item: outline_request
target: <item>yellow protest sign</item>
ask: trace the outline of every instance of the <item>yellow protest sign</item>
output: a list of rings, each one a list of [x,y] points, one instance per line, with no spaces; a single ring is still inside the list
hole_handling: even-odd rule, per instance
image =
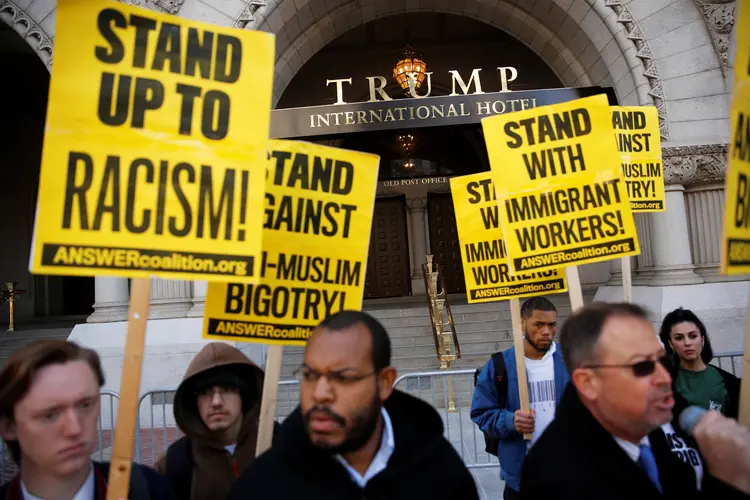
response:
[[[564,272],[560,269],[549,270],[536,273],[510,275],[508,266],[504,240],[499,224],[498,206],[490,172],[481,173],[451,178],[450,182],[461,252],[466,288],[467,299],[469,303],[487,302],[532,296],[538,294],[563,292],[568,290]]]
[[[623,173],[632,212],[665,212],[665,199],[664,176],[661,148],[661,142],[658,113],[654,106],[611,106],[613,128],[621,157]]]
[[[750,5],[745,1],[738,3],[735,29],[737,38],[737,47],[734,85],[730,115],[730,129],[731,137],[729,146],[728,163],[725,185],[725,208],[720,271],[725,275],[750,274]]]
[[[263,200],[275,49],[275,37],[268,33],[219,27],[106,0],[58,0],[54,64],[51,78],[34,239],[30,268],[33,273],[68,275],[102,275],[188,279],[255,281],[261,247]]]
[[[621,169],[619,152],[616,145],[608,101],[604,94],[487,118],[482,121],[498,203],[501,225],[513,273],[526,273],[607,260],[628,255],[637,255],[640,250],[634,221]]]
[[[324,318],[341,310],[361,309],[379,166],[379,156],[302,142],[271,140],[265,200],[263,244],[259,284],[228,283],[209,283],[204,318],[204,338],[291,345],[303,345],[314,327]]]

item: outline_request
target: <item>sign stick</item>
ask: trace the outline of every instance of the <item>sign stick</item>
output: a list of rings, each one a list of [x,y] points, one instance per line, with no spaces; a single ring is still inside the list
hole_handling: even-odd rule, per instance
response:
[[[574,312],[584,306],[584,303],[579,274],[576,266],[565,267],[566,276],[568,284],[568,290],[571,306],[571,311]]]
[[[747,348],[750,347],[750,302],[748,305],[748,312],[746,321],[745,344],[745,348],[743,357],[742,372],[744,376],[741,381],[739,409],[738,422],[746,427],[750,427],[750,379],[750,353]]]
[[[122,373],[120,394],[107,492],[107,500],[118,500],[128,498],[129,481],[132,463],[133,447],[136,419],[142,370],[142,364],[148,315],[151,283],[150,278],[137,278],[131,280],[131,292],[128,315],[127,333]]]
[[[621,257],[622,269],[623,290],[624,302],[632,302],[632,278],[631,261],[629,256]]]
[[[510,299],[510,307],[516,363],[520,405],[520,411],[529,412],[530,407],[528,390],[527,375],[525,367],[525,356],[521,313],[520,302],[518,298]],[[531,440],[532,436],[530,433],[524,433],[524,440]]]
[[[262,398],[259,419],[259,425],[258,436],[256,444],[256,457],[260,455],[271,447],[272,442],[274,421],[278,395],[278,387],[282,365],[283,346],[272,344],[268,349],[266,361]]]

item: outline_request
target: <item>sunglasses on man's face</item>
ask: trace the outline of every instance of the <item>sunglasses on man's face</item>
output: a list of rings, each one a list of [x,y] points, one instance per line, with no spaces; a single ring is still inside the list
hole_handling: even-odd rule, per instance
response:
[[[634,376],[640,378],[650,376],[655,371],[657,363],[661,363],[668,371],[670,362],[668,354],[664,354],[655,360],[645,360],[634,363],[626,364],[593,365],[584,366],[584,368],[627,368],[631,369]]]

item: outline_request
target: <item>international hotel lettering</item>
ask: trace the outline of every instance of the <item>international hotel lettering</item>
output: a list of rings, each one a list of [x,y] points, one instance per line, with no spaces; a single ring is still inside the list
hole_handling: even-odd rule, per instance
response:
[[[374,109],[350,111],[335,111],[323,113],[309,113],[309,124],[312,129],[331,126],[413,121],[422,122],[438,119],[457,117],[484,116],[528,109],[537,105],[535,98],[505,98],[471,102],[427,103],[416,103],[392,107],[379,107]],[[474,69],[467,83],[456,69],[450,72],[452,91],[449,97],[484,94],[480,76],[481,69]],[[368,76],[369,96],[368,104],[393,100],[385,91],[388,80],[382,76]],[[426,72],[425,77],[426,91],[420,95],[414,83],[414,77],[409,75],[409,88],[408,93],[412,99],[425,99],[430,97],[432,92],[432,72]],[[517,69],[510,67],[498,67],[501,89],[500,93],[510,92],[508,85],[518,77]],[[344,84],[352,85],[352,78],[327,80],[326,85],[336,84],[336,101],[334,105],[339,106],[347,104],[344,98]],[[399,104],[405,102],[399,99]]]
[[[352,78],[326,80],[327,86],[335,90],[336,104],[300,108],[274,109],[271,114],[271,129],[270,134],[272,138],[299,138],[333,136],[338,134],[427,127],[479,124],[482,118],[495,115],[515,112],[604,93],[610,97],[612,104],[616,103],[612,89],[593,87],[511,91],[508,85],[518,77],[517,69],[510,67],[498,67],[498,77],[501,90],[497,92],[484,92],[480,69],[474,69],[467,80],[456,69],[449,72],[451,94],[433,97],[432,73],[425,73],[425,80],[418,91],[411,76],[406,98],[396,98],[386,93],[387,79],[382,76],[368,76],[369,100],[362,102],[347,102],[346,90],[352,83]]]

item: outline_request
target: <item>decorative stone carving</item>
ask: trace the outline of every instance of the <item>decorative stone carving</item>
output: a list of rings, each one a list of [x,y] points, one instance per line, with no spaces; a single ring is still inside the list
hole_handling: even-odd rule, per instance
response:
[[[427,205],[427,198],[423,198],[406,198],[406,204],[409,212],[424,212]]]
[[[185,0],[119,0],[120,2],[146,8],[152,10],[174,14],[177,14]]]
[[[628,33],[627,38],[632,41],[637,50],[636,56],[641,60],[644,66],[644,70],[643,74],[649,82],[651,89],[649,93],[659,114],[661,136],[663,140],[669,140],[669,134],[666,105],[664,101],[664,94],[656,61],[646,39],[643,35],[636,21],[625,4],[626,0],[605,0],[605,5],[613,10],[618,16],[617,21],[625,27]]]
[[[701,145],[664,148],[663,157],[665,184],[680,184],[684,186],[690,185],[723,182],[727,167],[726,161],[728,149],[728,144],[713,144],[711,145]]]
[[[235,21],[234,26],[235,27],[243,29],[251,29],[255,28],[255,17],[259,10],[266,5],[266,0],[250,0],[240,14],[239,18]]]
[[[24,10],[19,7],[11,0],[0,0],[0,18],[24,38],[24,39],[36,52],[50,71],[51,66],[53,43],[49,37],[32,19]]]
[[[735,14],[736,4],[735,0],[694,0],[703,15],[705,21],[712,39],[713,45],[720,60],[722,72],[726,75],[728,63],[728,55],[731,31],[735,22]]]

